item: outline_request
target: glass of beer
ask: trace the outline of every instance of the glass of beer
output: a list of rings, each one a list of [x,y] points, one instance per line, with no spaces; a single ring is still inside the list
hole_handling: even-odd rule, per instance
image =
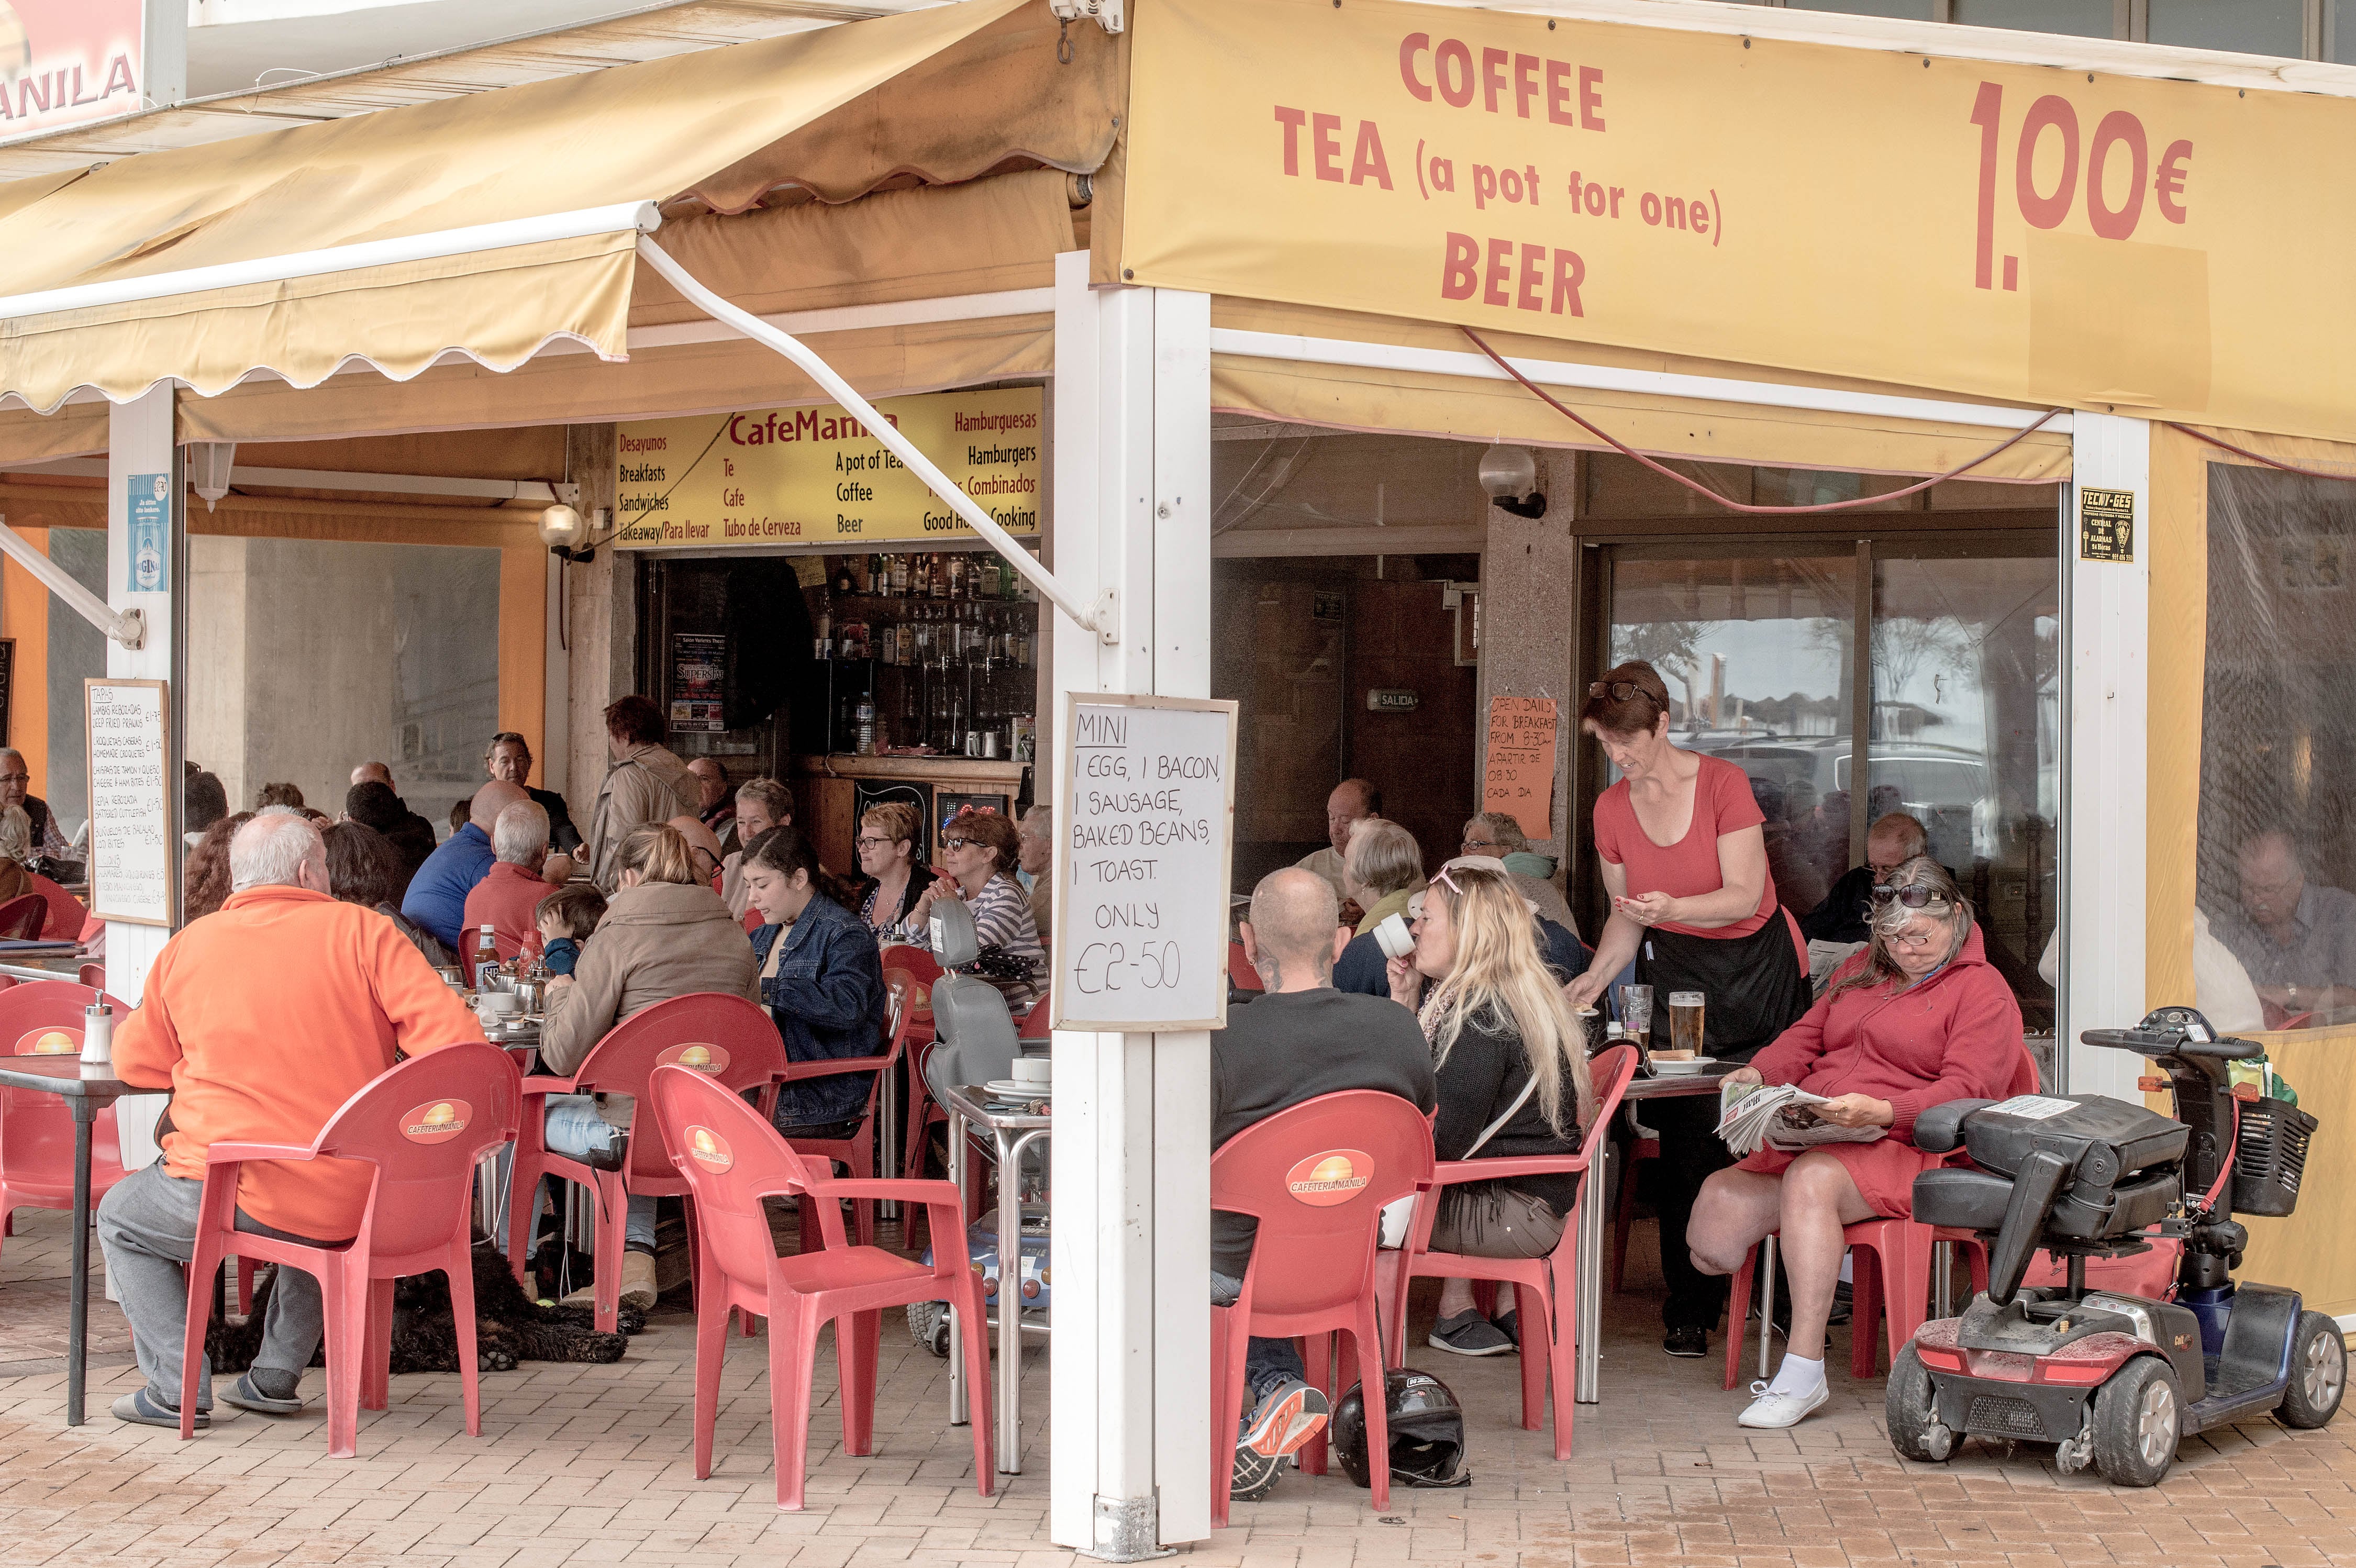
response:
[[[1635,1045],[1640,1056],[1648,1050],[1652,1004],[1652,986],[1641,984],[1628,984],[1621,988],[1621,1016],[1625,1036]]]
[[[1673,1049],[1701,1054],[1703,1047],[1706,993],[1697,991],[1676,991],[1668,994],[1668,1016]]]

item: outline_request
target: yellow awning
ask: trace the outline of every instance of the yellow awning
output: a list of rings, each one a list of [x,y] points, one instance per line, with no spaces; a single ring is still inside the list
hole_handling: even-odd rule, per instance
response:
[[[447,354],[509,371],[556,338],[575,338],[606,360],[626,359],[638,231],[659,223],[657,208],[686,199],[716,212],[744,212],[780,186],[804,187],[841,201],[861,193],[851,180],[969,178],[1012,157],[1056,163],[1055,144],[1081,167],[1111,145],[1112,124],[1091,125],[1115,76],[1109,42],[1073,30],[1082,53],[1070,68],[1052,65],[1055,24],[1039,0],[967,0],[956,5],[192,148],[120,160],[62,184],[56,176],[0,188],[0,253],[11,258],[0,307],[0,393],[48,412],[80,386],[125,401],[168,377],[215,396],[258,371],[298,387],[316,386],[345,361],[362,360],[398,381],[414,377]],[[941,167],[861,168],[834,134],[812,143],[793,134],[952,49],[1014,91],[992,147],[976,148],[971,114]],[[871,102],[857,117],[867,157],[888,145]],[[978,114],[1001,99],[969,81],[948,91]],[[797,170],[797,151],[825,166],[813,179]]]

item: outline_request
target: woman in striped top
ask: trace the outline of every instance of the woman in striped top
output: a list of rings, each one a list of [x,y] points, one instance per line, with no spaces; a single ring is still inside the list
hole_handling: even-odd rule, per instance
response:
[[[1020,834],[1012,821],[997,811],[967,810],[952,820],[943,831],[941,863],[947,875],[936,879],[917,899],[901,930],[901,940],[923,949],[929,946],[929,917],[936,900],[946,897],[960,898],[969,906],[975,922],[980,956],[969,970],[1000,989],[1017,1019],[1036,1002],[1045,958],[1026,897],[1013,874],[1020,856]]]

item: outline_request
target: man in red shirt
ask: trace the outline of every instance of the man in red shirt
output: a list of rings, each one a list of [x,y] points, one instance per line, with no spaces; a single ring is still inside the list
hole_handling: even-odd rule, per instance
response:
[[[526,800],[507,806],[496,819],[491,841],[496,860],[484,879],[470,891],[465,902],[460,961],[471,963],[476,940],[483,925],[491,925],[498,956],[503,961],[540,949],[536,912],[539,902],[553,890],[541,875],[549,849],[549,814],[536,802]]]
[[[174,1092],[161,1159],[119,1182],[100,1203],[96,1227],[146,1384],[114,1402],[113,1413],[125,1423],[177,1427],[189,1262],[209,1146],[219,1141],[307,1144],[351,1095],[406,1057],[485,1037],[471,1014],[389,918],[330,897],[324,843],[311,822],[292,809],[270,808],[240,830],[230,843],[231,896],[220,910],[176,934],[155,960],[141,1004],[116,1029],[113,1069],[126,1083]],[[237,1229],[280,1239],[333,1241],[355,1236],[373,1185],[373,1165],[327,1160],[245,1165],[238,1180]],[[299,1412],[298,1380],[323,1337],[322,1291],[313,1275],[283,1269],[270,1294],[263,1340],[252,1369],[223,1397],[239,1407],[274,1414]],[[198,1426],[209,1425],[209,1367],[199,1376]]]

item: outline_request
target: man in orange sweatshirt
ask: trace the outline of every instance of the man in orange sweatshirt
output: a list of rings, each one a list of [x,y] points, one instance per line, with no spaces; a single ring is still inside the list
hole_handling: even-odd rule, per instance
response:
[[[123,1422],[177,1427],[187,1282],[209,1146],[219,1141],[308,1145],[347,1100],[404,1057],[484,1037],[477,1021],[411,943],[381,914],[330,897],[324,843],[302,814],[275,807],[241,828],[230,842],[231,896],[220,910],[185,928],[162,949],[145,982],[144,1000],[114,1034],[113,1067],[124,1082],[173,1091],[162,1159],[119,1182],[99,1205],[97,1230],[147,1383],[113,1404]],[[335,1242],[356,1235],[373,1184],[374,1167],[354,1160],[247,1164],[239,1179],[237,1229],[267,1237]],[[281,1415],[302,1409],[296,1385],[323,1336],[322,1292],[313,1275],[283,1269],[270,1294],[263,1341],[252,1370],[222,1396],[237,1407]],[[198,1426],[209,1425],[209,1366],[199,1375]]]

